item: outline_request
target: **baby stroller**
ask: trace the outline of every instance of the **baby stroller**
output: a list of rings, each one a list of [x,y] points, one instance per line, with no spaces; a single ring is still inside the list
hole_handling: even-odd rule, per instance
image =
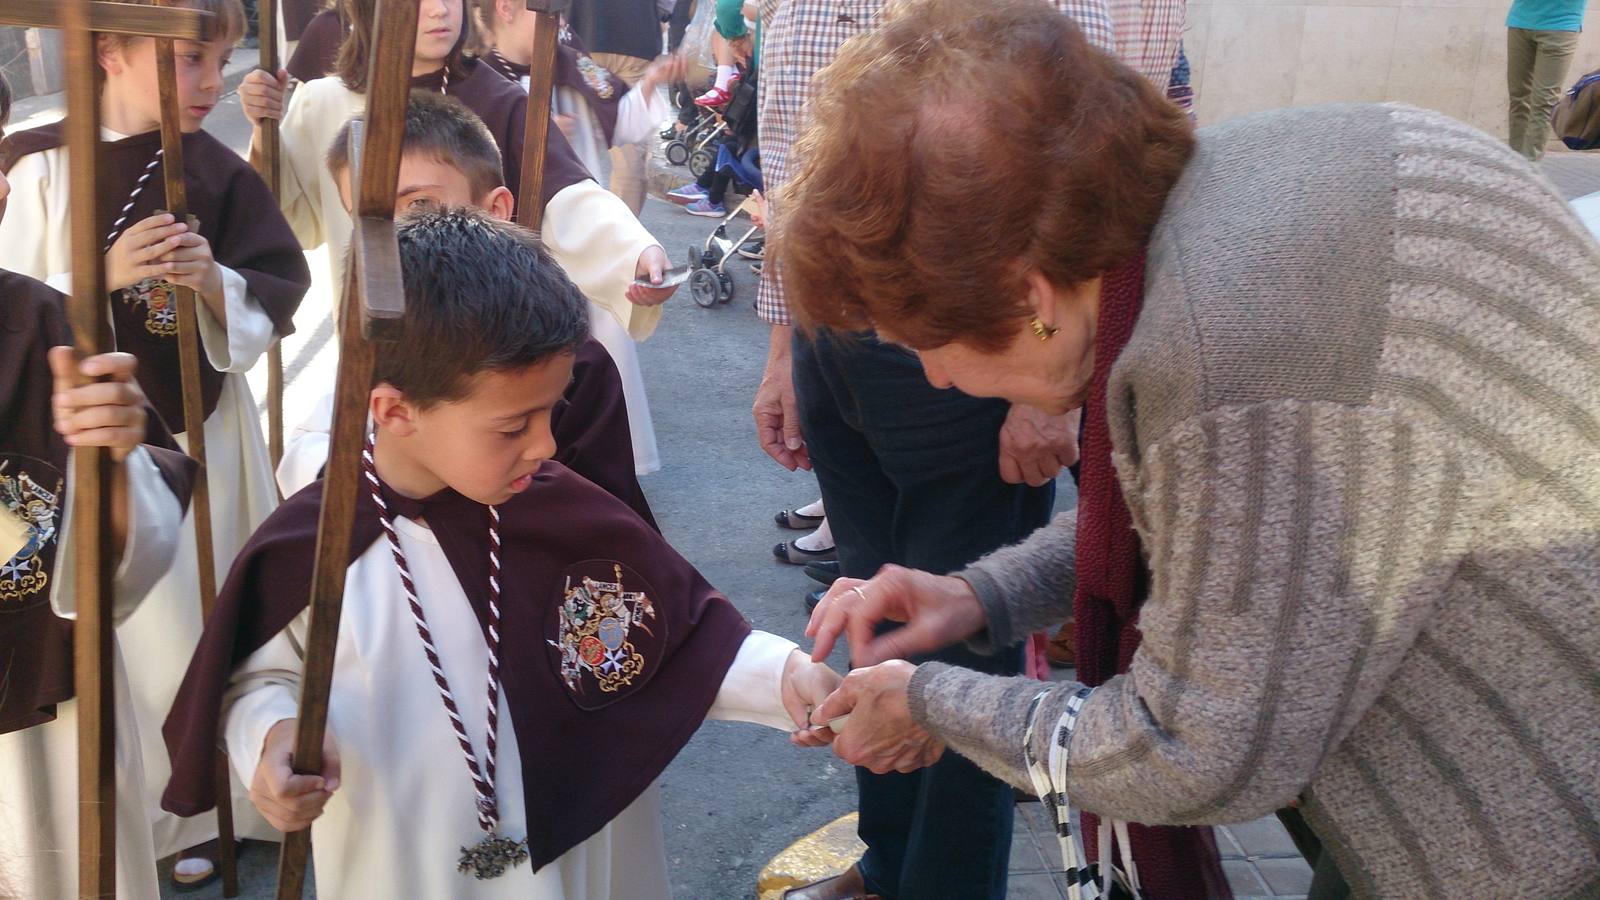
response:
[[[753,223],[738,239],[729,239],[729,225],[742,213],[748,213],[755,201],[748,192],[761,189],[762,181],[759,166],[759,148],[750,148],[742,156],[736,155],[727,143],[719,147],[716,162],[717,169],[731,171],[734,181],[730,189],[748,196],[727,214],[701,246],[690,245],[688,257],[690,294],[694,302],[702,308],[711,308],[720,303],[729,303],[736,292],[732,274],[725,265],[736,249],[748,241],[760,228]]]
[[[691,171],[697,178],[716,162],[716,148],[714,143],[726,130],[726,122],[716,110],[699,107],[693,103],[694,94],[686,83],[680,82],[673,86],[673,101],[680,111],[677,121],[660,133],[667,161],[674,166],[689,165]],[[677,127],[680,123],[684,128],[680,131]]]

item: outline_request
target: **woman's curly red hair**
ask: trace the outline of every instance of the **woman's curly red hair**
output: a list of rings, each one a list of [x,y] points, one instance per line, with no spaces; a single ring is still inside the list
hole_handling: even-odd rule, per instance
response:
[[[840,329],[885,328],[914,347],[930,348],[958,341],[990,352],[1004,347],[1028,312],[1024,275],[1036,268],[1057,286],[1075,285],[1118,266],[1144,246],[1193,149],[1193,128],[1186,116],[1144,78],[1088,43],[1076,25],[1041,0],[908,0],[896,4],[879,30],[847,42],[833,63],[817,74],[805,126],[792,152],[798,174],[780,193],[773,246],[786,293],[802,324]]]

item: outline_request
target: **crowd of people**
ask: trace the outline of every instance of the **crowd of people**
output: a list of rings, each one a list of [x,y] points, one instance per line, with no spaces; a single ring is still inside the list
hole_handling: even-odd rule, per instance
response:
[[[1310,897],[1595,897],[1600,882],[1600,245],[1533,167],[1546,139],[1539,63],[1512,61],[1511,145],[1436,113],[1397,104],[1281,109],[1196,129],[1180,0],[716,0],[708,67],[673,54],[690,2],[579,0],[559,36],[537,235],[516,225],[535,21],[522,0],[420,0],[395,206],[405,301],[400,340],[378,344],[321,771],[291,767],[311,625],[307,608],[333,417],[332,386],[271,465],[245,374],[284,335],[312,284],[343,285],[377,0],[290,11],[298,44],[284,72],[253,71],[238,90],[256,138],[276,120],[283,151],[278,192],[203,127],[249,19],[239,0],[181,0],[218,17],[215,40],[174,44],[191,220],[165,213],[155,41],[99,35],[106,285],[117,350],[77,360],[63,309],[72,278],[68,162],[61,123],[6,134],[0,148],[0,624],[0,895],[77,895],[73,529],[65,522],[73,448],[108,447],[116,460],[117,894],[159,897],[156,859],[176,854],[171,880],[192,890],[217,877],[217,805],[231,804],[240,838],[312,829],[317,895],[627,900],[668,896],[660,775],[707,718],[763,725],[854,764],[862,857],[843,872],[786,892],[794,900],[1004,897],[1017,792],[1038,796],[1053,819],[1073,896],[1231,897],[1210,826],[1277,814],[1314,871]],[[759,164],[758,215],[767,230],[757,312],[771,329],[752,409],[757,441],[779,466],[814,472],[822,499],[777,513],[778,525],[810,532],[773,550],[828,586],[808,596],[810,648],[753,626],[662,537],[638,478],[661,467],[638,351],[673,294],[665,251],[644,226],[645,141],[694,108],[725,116],[726,160],[667,198],[718,217],[744,163]],[[188,443],[204,434],[219,597],[202,622]],[[175,291],[196,293],[204,420],[184,417]],[[1516,42],[1556,20],[1520,0],[1509,24]],[[1057,509],[1056,482],[1070,468],[1078,503]],[[843,639],[853,667],[841,675],[824,662]]]

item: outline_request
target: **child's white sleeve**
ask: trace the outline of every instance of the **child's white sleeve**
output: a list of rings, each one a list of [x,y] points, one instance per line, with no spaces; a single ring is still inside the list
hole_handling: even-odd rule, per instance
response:
[[[653,89],[647,92],[641,87],[633,88],[625,94],[618,105],[617,118],[612,137],[612,145],[618,147],[640,142],[656,131],[663,121],[673,117],[673,112],[666,100],[665,93],[658,89]]]
[[[541,235],[548,252],[584,295],[611,313],[636,341],[646,340],[659,322],[662,306],[644,307],[630,303],[624,295],[634,279],[638,259],[647,248],[660,245],[621,199],[589,178],[560,190],[546,205]]]
[[[782,703],[783,675],[788,659],[797,646],[794,642],[756,629],[745,640],[726,674],[716,699],[707,715],[708,719],[748,722],[790,732],[797,729]]]
[[[68,187],[64,182],[66,157],[64,152],[44,151],[22,157],[7,175],[11,190],[0,216],[0,268],[37,279],[64,293],[70,293],[70,246],[52,246],[69,235],[64,219],[67,215]],[[52,222],[52,210],[59,218]]]
[[[219,264],[223,278],[227,323],[218,322],[210,307],[197,297],[196,316],[208,361],[219,373],[245,373],[251,369],[276,337],[275,326],[255,298],[250,295],[248,282],[236,271]]]
[[[301,676],[303,668],[304,640],[309,618],[309,609],[298,615],[289,625],[235,668],[223,701],[224,737],[231,762],[242,783],[249,786],[258,765],[267,733],[276,722],[297,717]]]
[[[283,455],[275,472],[282,496],[290,497],[318,479],[328,459],[332,416],[333,396],[331,391],[322,396],[309,416],[295,427],[286,438]]]
[[[321,177],[325,167],[326,146],[318,148],[312,136],[318,131],[316,121],[319,117],[317,98],[323,92],[310,87],[318,82],[309,82],[294,89],[280,124],[280,171],[278,197],[281,210],[303,248],[309,250],[321,246],[326,240],[321,219]]]
[[[124,460],[128,499],[128,516],[125,539],[114,581],[113,621],[119,624],[133,613],[148,592],[167,572],[173,560],[184,521],[184,510],[147,451],[138,446]],[[50,598],[54,613],[64,618],[76,618],[76,564],[69,502],[62,516]],[[72,496],[72,456],[75,451],[69,451],[67,498]]]

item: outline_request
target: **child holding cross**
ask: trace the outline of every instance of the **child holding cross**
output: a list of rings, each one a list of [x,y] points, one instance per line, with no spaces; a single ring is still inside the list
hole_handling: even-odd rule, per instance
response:
[[[185,5],[215,13],[221,34],[207,42],[176,41],[174,52],[189,212],[198,218],[198,231],[166,214],[155,40],[102,34],[97,47],[104,137],[99,204],[111,229],[105,240],[110,309],[118,348],[139,358],[139,381],[153,408],[184,444],[186,430],[203,424],[211,499],[213,558],[217,573],[226,572],[239,548],[278,502],[270,462],[246,374],[272,342],[293,331],[292,317],[311,280],[301,251],[263,180],[236,153],[201,129],[204,118],[222,97],[222,71],[246,22],[238,0],[185,0]],[[130,683],[150,783],[160,786],[169,767],[157,734],[202,628],[194,523],[185,522],[173,568],[120,630],[135,677]],[[70,281],[67,156],[62,122],[10,135],[0,147],[0,170],[7,171],[15,188],[0,228],[0,266],[64,288]],[[186,422],[183,409],[174,284],[196,290],[204,423]],[[156,830],[157,855],[186,851],[218,836],[211,818],[186,821],[162,814],[154,791],[145,803]],[[203,850],[180,859],[174,879],[181,883],[204,882],[215,870]],[[258,818],[247,816],[240,821],[240,834],[265,838],[273,835]]]
[[[571,378],[573,352],[587,337],[587,303],[525,230],[474,211],[421,212],[397,230],[406,300],[399,341],[380,345],[367,409],[375,426],[368,442],[329,703],[327,763],[319,775],[295,775],[289,767],[307,622],[303,610],[314,550],[321,482],[290,498],[259,531],[232,571],[165,729],[177,773],[165,799],[169,808],[192,815],[210,807],[212,789],[200,778],[221,735],[263,814],[287,831],[312,826],[318,897],[394,896],[593,900],[666,894],[657,780],[704,718],[740,720],[793,731],[796,744],[823,742],[804,717],[840,680],[775,635],[752,631],[733,606],[624,504],[553,461],[550,416]]]
[[[0,674],[0,847],[4,848],[6,896],[49,898],[78,895],[78,702],[74,699],[73,616],[76,609],[72,533],[64,520],[72,487],[67,483],[74,447],[104,446],[120,461],[113,520],[121,553],[114,583],[114,618],[125,618],[166,571],[173,557],[194,466],[172,443],[159,419],[149,412],[134,374],[138,360],[126,353],[109,353],[76,362],[62,295],[33,278],[0,269],[0,444],[0,611]],[[113,643],[117,780],[117,894],[132,900],[155,900],[159,894],[138,737],[121,654]],[[0,135],[9,113],[11,93],[0,77]],[[112,380],[73,387],[74,373]],[[11,187],[0,174],[0,218]]]

